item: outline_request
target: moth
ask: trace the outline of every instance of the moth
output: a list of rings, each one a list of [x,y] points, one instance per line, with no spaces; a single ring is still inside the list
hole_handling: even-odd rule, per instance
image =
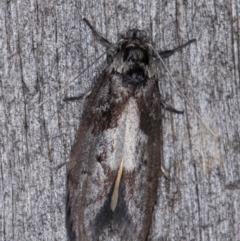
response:
[[[162,142],[161,135],[162,128],[161,123],[162,119],[161,112],[162,107],[177,113],[182,113],[164,104],[159,93],[157,71],[155,63],[156,55],[145,31],[134,29],[130,30],[114,45],[100,35],[86,19],[84,19],[96,38],[108,49],[107,54],[108,65],[94,85],[91,91],[86,98],[83,114],[75,142],[72,148],[67,168],[67,190],[66,213],[66,224],[69,241],[88,241],[107,240],[103,237],[111,237],[111,240],[137,241],[146,240],[150,231],[153,210],[155,205],[159,177],[161,173]],[[196,40],[194,38],[178,48],[158,53],[162,58],[166,58]]]

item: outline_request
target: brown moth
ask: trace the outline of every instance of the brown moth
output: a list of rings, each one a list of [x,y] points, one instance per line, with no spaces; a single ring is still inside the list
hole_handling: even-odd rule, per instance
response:
[[[84,20],[94,34],[108,49],[107,55],[108,65],[95,84],[86,99],[83,114],[75,143],[72,148],[67,169],[67,186],[66,223],[69,240],[73,241],[102,240],[107,236],[114,240],[139,240],[147,240],[151,225],[152,215],[156,201],[158,182],[161,171],[162,142],[161,137],[161,106],[176,113],[181,113],[170,107],[166,107],[161,98],[158,87],[158,80],[155,62],[155,54],[145,31],[134,29],[128,31],[126,35],[114,45],[99,35],[85,18]],[[162,58],[168,57],[176,51],[188,45],[195,40],[191,40],[185,44],[175,49],[159,53]]]

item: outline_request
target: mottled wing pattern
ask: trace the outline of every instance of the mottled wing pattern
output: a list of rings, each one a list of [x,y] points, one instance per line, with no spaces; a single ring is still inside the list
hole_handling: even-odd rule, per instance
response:
[[[67,170],[67,209],[66,221],[68,233],[70,240],[105,240],[103,235],[112,236],[114,240],[145,240],[149,232],[157,191],[158,178],[160,174],[161,142],[161,121],[160,98],[156,85],[156,79],[148,80],[149,88],[136,86],[124,87],[122,83],[122,76],[105,71],[98,80],[86,102],[84,111],[75,143],[72,149]],[[116,182],[121,160],[123,161],[123,168],[121,173],[116,207],[111,209],[113,192],[116,187]]]
[[[152,215],[157,193],[158,180],[160,175],[162,142],[161,137],[161,115],[160,102],[167,109],[176,113],[182,113],[172,108],[167,106],[161,101],[157,86],[157,75],[154,60],[156,56],[168,57],[195,41],[194,39],[172,50],[165,51],[158,54],[153,48],[145,31],[134,29],[129,30],[116,44],[112,45],[98,34],[89,22],[84,20],[91,29],[94,35],[106,45],[111,48],[107,51],[108,66],[95,85],[91,93],[87,98],[76,141],[72,149],[67,170],[67,192],[66,223],[68,231],[68,236],[71,241],[93,240],[130,241],[134,240],[143,241],[147,240],[151,225]]]

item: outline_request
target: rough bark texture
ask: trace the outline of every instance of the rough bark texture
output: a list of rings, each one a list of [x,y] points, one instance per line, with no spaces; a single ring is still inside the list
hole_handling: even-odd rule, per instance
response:
[[[149,240],[169,240],[173,241],[186,240],[240,240],[240,168],[239,164],[240,156],[240,102],[239,98],[240,42],[239,38],[240,24],[240,4],[238,0],[220,1],[187,1],[157,1],[76,1],[2,0],[0,6],[0,79],[1,83],[0,114],[1,141],[0,152],[1,157],[0,202],[0,240],[8,241],[45,240],[66,240],[65,219],[65,166],[56,171],[56,167],[67,159],[78,128],[83,102],[79,101],[66,104],[62,101],[65,96],[74,96],[86,92],[92,85],[103,66],[104,58],[91,67],[68,88],[38,108],[39,103],[75,78],[79,73],[103,53],[104,49],[94,38],[89,29],[81,19],[85,17],[112,42],[116,42],[119,34],[131,28],[149,29],[154,47],[161,51],[175,47],[193,38],[198,41],[165,61],[172,74],[194,107],[217,136],[212,135],[187,104],[185,98],[181,96],[160,63],[159,68],[160,89],[164,98],[178,109],[184,109],[185,115],[178,115],[163,111],[163,165],[171,178],[159,177],[158,198],[155,208]]]

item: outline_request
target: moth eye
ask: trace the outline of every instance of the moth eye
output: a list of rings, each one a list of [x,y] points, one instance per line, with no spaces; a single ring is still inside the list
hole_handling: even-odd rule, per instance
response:
[[[135,38],[136,37],[137,38],[141,38],[141,32],[138,30],[136,30]]]
[[[133,30],[128,30],[127,34],[126,35],[127,38],[133,38],[135,34],[135,31]]]
[[[146,41],[147,37],[147,32],[143,30],[131,29],[130,31],[129,29],[126,35],[126,38],[133,39],[141,39],[142,41]]]
[[[143,39],[141,40],[146,40],[148,36],[147,32],[143,30],[139,30],[139,38]]]

